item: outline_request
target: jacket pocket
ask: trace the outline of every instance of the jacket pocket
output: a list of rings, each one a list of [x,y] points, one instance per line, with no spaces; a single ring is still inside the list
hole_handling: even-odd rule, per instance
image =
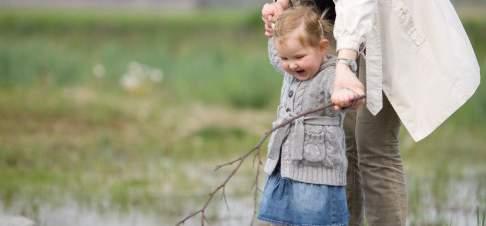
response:
[[[303,154],[303,159],[305,164],[310,165],[322,166],[330,168],[335,166],[337,163],[342,162],[343,155],[344,149],[341,148],[340,141],[342,137],[340,130],[341,127],[333,126],[305,125],[305,132]]]
[[[345,136],[344,131],[341,127],[335,126],[329,126],[326,131],[325,138],[326,154],[325,165],[332,167],[336,167],[340,165],[343,165],[346,160],[345,151],[346,150],[345,145]]]
[[[411,38],[412,42],[417,46],[421,46],[425,41],[425,36],[423,32],[419,29],[418,29],[412,16],[407,5],[402,1],[404,0],[394,0],[393,3],[393,12],[398,16],[400,23],[402,26],[407,35]]]

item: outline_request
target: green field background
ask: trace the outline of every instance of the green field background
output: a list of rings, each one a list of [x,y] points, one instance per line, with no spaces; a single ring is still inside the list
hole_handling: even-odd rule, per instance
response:
[[[246,152],[271,125],[280,92],[281,76],[269,65],[266,54],[266,43],[258,11],[226,11],[216,10],[180,13],[145,11],[0,9],[0,199],[4,212],[22,215],[38,221],[42,218],[43,205],[62,206],[67,200],[100,213],[112,211],[127,213],[134,210],[158,215],[161,225],[171,225],[179,218],[202,205],[207,193],[225,178],[229,168],[216,173],[212,170],[217,164],[228,161]],[[471,100],[428,138],[415,144],[403,129],[401,135],[402,154],[407,172],[411,225],[462,225],[455,220],[457,214],[471,220],[469,225],[483,225],[486,211],[486,89],[482,84]],[[482,68],[486,65],[486,17],[462,12],[461,17]],[[252,201],[254,170],[250,160],[228,187],[228,197]],[[218,208],[212,208],[210,223],[225,225]],[[466,194],[463,200],[456,193]],[[251,215],[251,204],[247,211]]]

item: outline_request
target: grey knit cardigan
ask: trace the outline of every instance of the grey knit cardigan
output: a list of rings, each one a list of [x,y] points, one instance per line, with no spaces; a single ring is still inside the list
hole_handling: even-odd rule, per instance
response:
[[[267,174],[272,174],[280,159],[280,176],[307,183],[341,186],[346,184],[346,174],[347,162],[345,154],[345,140],[343,126],[344,113],[328,109],[299,118],[290,124],[274,131],[269,140],[267,158],[264,169]],[[271,63],[284,77],[279,106],[277,112],[277,120],[272,123],[274,127],[288,119],[300,113],[326,105],[330,103],[331,89],[335,74],[335,57],[327,56],[318,73],[314,78],[304,81],[300,81],[284,71],[280,64],[280,59],[277,55],[271,39],[269,45],[269,56]]]

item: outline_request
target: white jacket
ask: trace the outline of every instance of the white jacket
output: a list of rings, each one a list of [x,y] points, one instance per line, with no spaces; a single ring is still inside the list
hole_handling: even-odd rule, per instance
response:
[[[371,113],[376,114],[381,108],[383,91],[400,118],[402,122],[415,141],[421,140],[432,132],[472,96],[480,82],[480,69],[472,47],[458,16],[449,0],[334,0],[336,4],[336,19],[334,32],[337,42],[337,49],[352,49],[357,50],[362,42],[366,44],[366,82],[367,106]]]

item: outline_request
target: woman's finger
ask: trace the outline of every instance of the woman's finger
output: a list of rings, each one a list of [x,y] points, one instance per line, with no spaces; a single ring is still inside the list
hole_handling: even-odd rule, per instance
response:
[[[340,88],[339,90],[335,90],[335,91],[331,97],[331,100],[333,104],[339,107],[341,106],[343,102],[342,99],[343,101],[342,95],[342,91]]]

